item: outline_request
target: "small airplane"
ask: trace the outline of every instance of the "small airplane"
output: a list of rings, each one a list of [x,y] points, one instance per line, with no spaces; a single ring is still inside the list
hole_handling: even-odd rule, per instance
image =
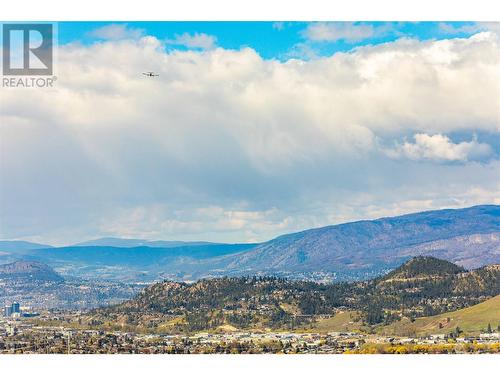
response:
[[[154,74],[154,72],[143,72],[142,74],[148,77],[157,77],[160,75],[158,74]]]

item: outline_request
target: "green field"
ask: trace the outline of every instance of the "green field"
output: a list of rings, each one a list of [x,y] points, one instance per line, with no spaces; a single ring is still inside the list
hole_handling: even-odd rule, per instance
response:
[[[500,294],[488,300],[467,308],[451,312],[429,317],[419,318],[412,322],[406,318],[401,321],[379,329],[380,333],[389,335],[406,336],[420,336],[433,333],[448,333],[456,330],[457,326],[465,333],[479,333],[487,328],[489,323],[495,331],[500,324]]]

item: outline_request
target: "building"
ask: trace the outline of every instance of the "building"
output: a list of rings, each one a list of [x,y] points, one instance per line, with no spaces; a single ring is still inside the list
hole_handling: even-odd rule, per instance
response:
[[[10,305],[11,306],[7,305],[4,308],[4,315],[5,317],[9,317],[15,314],[15,316],[20,316],[21,314],[20,304],[17,302],[15,302]]]
[[[17,302],[13,302],[15,303],[12,303],[11,308],[12,306],[12,313],[20,313],[20,304]]]
[[[5,306],[4,309],[4,316],[6,317],[10,317],[12,313],[12,306]]]

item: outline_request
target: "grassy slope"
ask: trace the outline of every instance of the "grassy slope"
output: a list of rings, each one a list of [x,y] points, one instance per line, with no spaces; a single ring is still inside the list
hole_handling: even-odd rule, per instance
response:
[[[315,332],[319,333],[336,332],[346,332],[357,331],[361,328],[362,324],[359,318],[359,313],[355,311],[344,311],[336,314],[333,317],[325,319],[320,319],[316,322],[311,324],[307,324],[300,328],[298,328],[294,331],[301,332]]]
[[[455,330],[457,326],[463,331],[467,333],[478,333],[486,328],[489,322],[494,330],[500,323],[500,295],[497,296],[479,304],[463,309],[438,315],[416,319],[413,323],[407,319],[397,322],[385,327],[381,327],[380,332],[386,334],[393,335],[410,336],[415,335],[419,336],[434,333],[448,333]],[[441,322],[442,328],[438,328]]]

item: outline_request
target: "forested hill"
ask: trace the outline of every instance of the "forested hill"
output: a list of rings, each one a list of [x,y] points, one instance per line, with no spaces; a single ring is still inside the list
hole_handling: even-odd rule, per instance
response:
[[[396,269],[390,272],[382,278],[383,280],[398,279],[407,279],[419,277],[430,277],[434,276],[441,277],[445,277],[464,272],[465,269],[450,262],[445,261],[432,257],[417,256]]]
[[[205,279],[192,284],[165,281],[148,287],[135,298],[120,305],[95,311],[91,315],[92,321],[97,324],[107,320],[123,322],[132,326],[153,328],[158,327],[169,330],[197,330],[215,328],[224,324],[239,328],[292,327],[300,326],[312,316],[333,314],[340,309],[360,311],[360,319],[369,324],[388,324],[405,316],[412,318],[437,314],[473,305],[500,293],[500,266],[491,266],[471,271],[466,271],[449,262],[429,257],[419,257],[406,263],[387,276],[364,282],[325,284],[302,281],[291,281],[274,277],[250,277]],[[177,319],[175,324],[164,326],[173,317]]]

